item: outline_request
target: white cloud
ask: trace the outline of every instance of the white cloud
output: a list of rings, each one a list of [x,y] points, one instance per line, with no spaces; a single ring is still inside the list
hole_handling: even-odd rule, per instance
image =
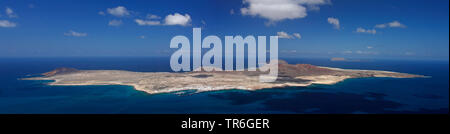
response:
[[[248,8],[241,8],[241,13],[244,15],[258,16],[264,18],[268,19],[271,21],[280,21],[286,19],[292,19],[303,18],[307,16],[306,9],[305,7],[298,4],[297,3],[290,0],[268,1],[270,0],[246,0],[243,2],[248,4]]]
[[[293,36],[299,39],[301,39],[302,38],[300,34],[298,33],[293,33]]]
[[[9,28],[16,27],[16,23],[11,22],[7,20],[0,20],[0,27]]]
[[[296,1],[300,4],[311,5],[320,5],[327,4],[331,4],[331,1],[329,0],[294,0]]]
[[[281,21],[287,19],[294,19],[303,18],[307,16],[307,9],[305,6],[311,7],[315,7],[316,11],[317,10],[319,5],[328,4],[330,0],[244,0],[245,7],[241,9],[241,13],[244,15],[256,16],[267,19],[271,22]]]
[[[293,37],[287,33],[283,31],[279,32],[277,32],[277,36],[280,38],[285,38],[290,39]]]
[[[109,14],[119,17],[127,16],[131,14],[130,13],[126,8],[122,6],[117,6],[119,7],[112,8],[108,8],[107,11]]]
[[[332,24],[335,29],[340,29],[340,24],[339,19],[335,18],[329,17],[327,20],[329,24]]]
[[[70,30],[70,31],[63,34],[66,36],[81,37],[87,36],[87,33],[83,33],[77,32]]]
[[[161,19],[161,17],[153,14],[147,14],[147,19]]]
[[[143,35],[139,36],[140,39],[144,39],[147,38]]]
[[[178,13],[174,13],[176,14],[170,14],[166,16],[164,20],[161,20],[161,17],[152,14],[148,14],[146,18],[148,19],[135,19],[135,21],[138,25],[143,26],[147,26],[166,25],[178,25],[185,26],[190,25],[191,20],[192,21],[190,16],[188,14],[182,15]],[[206,25],[206,24],[202,19],[201,23],[204,25]]]
[[[359,27],[356,29],[357,34],[358,33],[365,33],[372,34],[376,34],[376,30],[374,29],[366,29]]]
[[[281,32],[277,32],[277,36],[280,38],[291,39],[295,38],[294,37],[298,39],[301,39],[301,35],[298,33],[294,33],[291,35],[283,31],[279,31]]]
[[[389,27],[394,27],[395,28],[396,27],[401,28],[405,28],[406,26],[405,25],[400,23],[401,22],[395,21],[388,23]]]
[[[172,15],[170,14],[165,17],[165,25],[178,25],[185,26],[189,25],[191,21],[191,17],[188,14],[182,15],[178,13],[176,13]]]
[[[149,20],[135,19],[135,21],[138,25],[143,26],[150,26],[157,25],[161,25],[160,21],[153,20]]]
[[[5,11],[7,16],[10,18],[14,18],[19,17],[17,15],[11,8],[7,7]]]
[[[385,24],[379,24],[375,25],[375,28],[386,28],[388,26]]]
[[[367,46],[367,49],[371,49],[375,47],[372,46]]]
[[[331,4],[331,0],[293,0],[295,1],[302,5],[305,5],[306,6],[308,10],[316,11],[320,10],[320,6],[319,8],[320,5]]]
[[[178,25],[185,26],[190,25],[191,19],[189,15],[188,14],[182,15],[178,13],[176,13],[172,15],[171,14],[167,15],[164,20],[164,21],[163,25],[160,20],[157,20],[161,18],[160,17],[155,15],[150,15],[152,14],[147,15],[148,20],[139,19],[135,19],[135,21],[138,25],[142,26],[146,26],[165,25]],[[204,23],[204,21],[201,22]]]
[[[109,21],[108,25],[111,26],[119,26],[123,24],[122,20],[112,20],[110,21]]]
[[[395,28],[406,28],[406,25],[403,24],[398,21],[394,21],[392,22],[381,24],[379,24],[375,25],[375,28],[388,28],[386,27]]]

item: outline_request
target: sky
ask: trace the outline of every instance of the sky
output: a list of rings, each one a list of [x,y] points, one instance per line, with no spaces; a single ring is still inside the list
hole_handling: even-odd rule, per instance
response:
[[[224,41],[224,36],[279,36],[279,57],[300,57],[323,58],[342,57],[347,58],[434,60],[449,60],[449,0],[294,0],[192,0],[188,1],[182,0],[60,0],[0,0],[0,57],[92,57],[115,56],[121,57],[162,56],[170,56],[176,49],[169,48],[170,41],[174,36],[183,35],[188,37],[192,41],[192,28],[202,28],[202,38],[211,35],[216,35]]]

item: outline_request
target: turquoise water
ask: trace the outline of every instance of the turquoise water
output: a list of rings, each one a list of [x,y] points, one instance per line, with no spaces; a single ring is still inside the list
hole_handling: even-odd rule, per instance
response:
[[[146,72],[170,71],[168,58],[27,58],[2,58],[0,62],[0,113],[103,113],[107,114],[126,113],[357,113],[448,113],[449,99],[449,66],[448,61],[406,61],[384,60],[364,60],[360,62],[331,62],[326,59],[284,59],[291,63],[307,63],[316,65],[354,69],[370,69],[394,71],[432,76],[431,78],[398,79],[394,78],[371,78],[351,79],[332,85],[315,85],[308,87],[296,87],[269,89],[255,91],[229,90],[195,93],[195,91],[184,91],[175,93],[151,94],[135,90],[129,86],[49,86],[45,84],[51,81],[29,81],[17,80],[21,78],[28,77],[60,67],[72,67],[80,69],[115,69]]]

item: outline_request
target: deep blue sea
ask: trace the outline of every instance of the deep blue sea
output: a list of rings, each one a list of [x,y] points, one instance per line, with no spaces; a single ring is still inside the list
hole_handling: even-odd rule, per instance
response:
[[[322,66],[335,67],[351,69],[369,69],[393,71],[431,76],[431,78],[414,78],[408,79],[386,78],[371,78],[349,79],[333,85],[314,85],[307,87],[298,87],[267,89],[255,91],[235,90],[229,90],[195,93],[195,91],[184,91],[176,93],[150,94],[135,90],[129,86],[110,85],[106,86],[49,86],[45,84],[50,81],[30,81],[18,80],[22,78],[29,77],[61,67],[70,67],[80,69],[108,69],[150,72],[170,71],[169,58],[116,58],[110,57],[106,58],[0,58],[0,113],[43,113],[47,114],[62,113],[95,113],[108,114],[149,113],[276,113],[358,113],[448,113],[449,103],[449,61],[369,60],[364,60],[357,62],[333,62],[327,59],[305,59],[281,58],[291,63],[304,63]]]

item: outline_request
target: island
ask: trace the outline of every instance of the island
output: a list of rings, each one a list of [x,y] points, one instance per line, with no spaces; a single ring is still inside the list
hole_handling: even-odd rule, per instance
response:
[[[342,69],[338,68],[324,67],[307,64],[290,64],[280,60],[278,66],[278,76],[275,82],[265,83],[259,81],[259,75],[266,72],[252,71],[217,71],[207,72],[202,70],[189,72],[136,72],[120,70],[80,70],[72,68],[61,68],[48,72],[44,73],[39,77],[24,78],[23,80],[53,80],[49,85],[67,86],[82,85],[125,85],[132,86],[137,90],[143,91],[151,94],[172,92],[184,90],[190,90],[194,89],[198,92],[230,89],[253,90],[282,87],[297,87],[308,86],[312,84],[333,84],[351,78],[376,77],[409,78],[423,78],[428,76],[387,71],[367,70]]]

